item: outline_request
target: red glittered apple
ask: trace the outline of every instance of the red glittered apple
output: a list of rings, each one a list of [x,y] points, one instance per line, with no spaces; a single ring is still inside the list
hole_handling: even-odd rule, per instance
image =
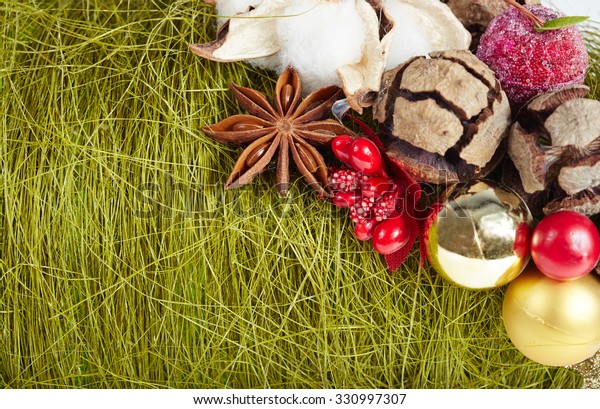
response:
[[[513,106],[518,107],[537,95],[567,86],[583,83],[588,66],[588,55],[581,32],[575,25],[569,25],[581,20],[581,18],[564,19],[564,13],[542,6],[522,6],[514,1],[505,0],[511,7],[491,21],[486,31],[482,36],[476,55],[494,71]],[[548,24],[552,21],[558,21],[560,24]]]

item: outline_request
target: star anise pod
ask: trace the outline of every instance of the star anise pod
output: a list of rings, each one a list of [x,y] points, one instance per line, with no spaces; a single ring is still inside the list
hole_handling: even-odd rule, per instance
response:
[[[213,125],[203,127],[201,131],[220,142],[247,146],[235,164],[232,172],[225,184],[225,188],[236,188],[246,184],[264,170],[277,152],[277,166],[276,170],[277,188],[281,196],[286,196],[290,179],[289,173],[290,151],[294,163],[302,175],[315,190],[326,197],[331,194],[328,186],[327,167],[322,156],[315,147],[329,144],[337,135],[350,134],[349,130],[333,119],[325,119],[329,114],[333,103],[342,96],[342,90],[336,86],[323,87],[302,99],[302,87],[298,75],[294,69],[288,67],[277,80],[273,107],[262,92],[231,83],[231,89],[240,106],[249,114],[236,114]]]

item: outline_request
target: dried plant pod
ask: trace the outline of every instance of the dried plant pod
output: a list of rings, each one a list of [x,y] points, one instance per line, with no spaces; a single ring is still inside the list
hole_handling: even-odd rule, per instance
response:
[[[447,6],[438,0],[382,0],[384,9],[395,23],[394,30],[391,37],[386,67],[387,70],[392,69],[413,57],[425,55],[436,51],[460,49],[467,49],[471,41],[470,34]]]
[[[442,0],[442,2],[447,4],[450,9],[463,24],[468,27],[473,26],[479,26],[485,28],[493,18],[500,14],[511,6],[503,0]],[[517,2],[523,5],[540,5],[540,0],[518,0]]]
[[[506,10],[510,6],[503,0],[442,0],[442,2],[447,4],[450,9],[460,21],[469,31],[473,38],[472,49],[476,49],[480,37],[483,33],[491,20]],[[540,5],[540,0],[518,0],[519,4]]]
[[[281,196],[286,196],[290,180],[290,166],[292,161],[307,182],[322,196],[327,197],[331,194],[328,182],[327,167],[322,156],[315,147],[329,144],[337,135],[354,135],[351,131],[332,119],[327,119],[332,106],[342,93],[340,88],[333,86],[322,88],[302,99],[302,84],[296,71],[289,66],[277,81],[272,104],[262,92],[232,83],[231,89],[237,101],[248,114],[237,114],[222,120],[215,124],[205,126],[201,129],[206,135],[220,142],[236,145],[246,145],[225,184],[225,188],[237,188],[249,183],[255,176],[264,171],[272,160],[276,158],[276,172],[277,188]]]
[[[383,81],[385,89],[384,95],[374,107],[374,118],[379,125],[380,136],[391,159],[419,181],[437,184],[468,181],[487,175],[502,158],[502,142],[510,125],[511,113],[507,98],[490,69],[466,49],[431,53],[430,58],[417,57],[386,73]]]
[[[298,71],[307,93],[328,85],[341,85],[351,108],[360,113],[375,102],[379,92],[383,72],[415,55],[424,55],[431,51],[450,49],[467,49],[471,36],[446,5],[436,0],[313,0],[302,2],[291,0],[263,0],[248,11],[239,13],[219,27],[215,41],[203,44],[191,44],[190,49],[193,53],[208,59],[221,62],[243,61],[281,73],[286,66],[292,66]],[[215,0],[218,9],[220,2]]]
[[[575,210],[590,216],[600,212],[600,115],[600,101],[584,98],[590,90],[585,86],[573,86],[544,94],[535,98],[520,110],[515,122],[511,127],[508,140],[508,156],[511,160],[504,164],[503,177],[504,181],[520,192],[536,215],[548,214],[561,209]]]
[[[394,27],[393,21],[382,7],[380,0],[366,2],[358,1],[356,6],[364,20],[366,39],[360,61],[342,65],[337,70],[341,86],[351,108],[357,112],[362,113],[363,108],[371,106],[375,100],[379,91],[381,78],[386,66],[386,56],[389,52],[391,37]]]

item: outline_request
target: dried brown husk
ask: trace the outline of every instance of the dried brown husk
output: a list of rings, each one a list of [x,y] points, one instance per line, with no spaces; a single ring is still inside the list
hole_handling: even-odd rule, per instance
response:
[[[475,50],[479,42],[479,38],[485,31],[490,21],[510,7],[504,0],[442,0],[469,31],[473,38],[471,49]],[[517,0],[521,4],[536,5],[540,4],[539,0]]]
[[[600,213],[600,115],[600,101],[585,98],[589,90],[586,86],[572,86],[536,97],[522,108],[510,130],[508,141],[508,159],[504,165],[503,178],[505,182],[520,192],[530,207],[533,213],[539,216],[563,209],[575,210],[588,215]]]

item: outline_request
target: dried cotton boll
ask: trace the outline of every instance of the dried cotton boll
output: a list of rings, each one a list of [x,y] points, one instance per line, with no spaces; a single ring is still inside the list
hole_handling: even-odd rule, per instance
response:
[[[217,20],[217,27],[220,26],[231,17],[237,14],[247,12],[250,8],[255,6],[259,4],[262,0],[219,0],[221,1],[214,0],[206,1],[207,3],[215,5],[216,13],[219,16]]]
[[[306,4],[296,4],[286,8],[284,15],[289,16],[278,20],[277,31],[281,46],[278,71],[282,71],[287,65],[292,65],[299,73],[305,90],[308,94],[319,88],[330,85],[340,85],[337,70],[340,66],[360,61],[365,40],[365,26],[357,11],[355,1],[342,3],[321,3],[308,11]]]
[[[222,0],[216,2],[216,10],[218,15],[224,18],[230,17],[240,13],[248,11],[250,7],[253,7],[259,4],[262,0]]]
[[[431,52],[455,49],[467,49],[471,41],[471,37],[469,33],[446,5],[436,0],[384,0],[383,5],[386,12],[395,22],[394,30],[387,57],[386,70],[390,70],[414,57],[427,55]]]
[[[360,114],[365,107],[373,106],[381,89],[381,77],[387,66],[394,66],[412,56],[425,54],[432,50],[453,50],[466,49],[470,42],[470,35],[446,5],[437,0],[302,0],[262,0],[253,9],[228,20],[228,24],[222,24],[217,32],[216,39],[205,44],[190,44],[190,51],[199,56],[220,62],[245,61],[253,65],[280,73],[290,64],[298,71],[307,94],[323,86],[340,85],[343,89],[349,106]],[[396,41],[394,57],[387,65],[387,61],[394,36]],[[398,14],[398,18],[395,22],[386,7]]]
[[[394,1],[388,0],[384,2],[388,14],[397,22],[402,22],[395,25],[395,30],[391,42],[386,68],[388,70],[392,69],[409,59],[415,56],[426,55],[433,50],[432,45],[422,32],[418,20],[414,14],[414,8],[410,5]]]

